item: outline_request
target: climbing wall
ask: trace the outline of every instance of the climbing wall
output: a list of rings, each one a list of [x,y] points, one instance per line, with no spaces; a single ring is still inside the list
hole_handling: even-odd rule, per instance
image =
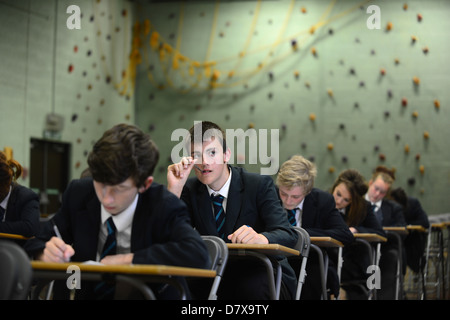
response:
[[[430,214],[449,211],[450,201],[446,194],[450,184],[448,106],[449,60],[447,53],[450,45],[445,34],[449,27],[450,2],[442,1],[286,1],[182,2],[142,3],[136,17],[141,28],[135,33],[137,77],[136,84],[136,122],[151,134],[160,147],[162,155],[156,175],[158,180],[165,181],[166,167],[172,162],[171,151],[180,141],[171,139],[171,134],[178,128],[190,128],[196,120],[211,120],[228,129],[242,129],[244,134],[236,140],[248,141],[251,134],[260,134],[259,129],[279,130],[279,153],[269,155],[274,163],[280,164],[294,154],[301,154],[315,162],[318,167],[317,187],[328,190],[341,170],[356,167],[368,180],[375,166],[382,165],[396,169],[397,177],[396,186],[404,187],[410,195],[418,196]],[[251,164],[250,155],[233,150],[235,160],[242,160],[240,165],[254,172],[260,172],[263,163]]]

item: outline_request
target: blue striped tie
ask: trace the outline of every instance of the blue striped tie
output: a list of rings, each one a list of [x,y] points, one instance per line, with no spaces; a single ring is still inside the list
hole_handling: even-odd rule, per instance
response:
[[[109,217],[106,222],[107,231],[108,233],[100,258],[101,261],[105,256],[110,255],[115,255],[117,247],[116,236],[116,227],[111,217]],[[102,281],[95,287],[94,291],[96,295],[96,299],[101,300],[113,299],[114,295],[115,288],[115,284],[104,281]]]
[[[295,215],[296,215],[297,208],[291,210],[287,210],[288,214],[288,219],[289,223],[293,226],[296,226],[297,222],[296,224],[296,219]]]
[[[213,203],[215,220],[216,222],[216,227],[219,237],[223,238],[224,240],[224,228],[223,228],[225,220],[225,212],[223,206],[223,202],[224,198],[223,196],[219,194],[215,196],[213,195],[215,194],[211,194],[211,199]]]
[[[110,255],[115,255],[116,253],[116,244],[117,246],[115,233],[116,231],[116,227],[112,219],[112,217],[111,217],[107,219],[106,224],[108,233],[103,249],[100,259],[103,259],[105,256]]]

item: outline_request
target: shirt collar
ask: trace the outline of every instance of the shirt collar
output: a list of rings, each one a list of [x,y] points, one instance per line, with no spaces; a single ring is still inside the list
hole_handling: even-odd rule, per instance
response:
[[[379,202],[372,203],[369,198],[368,194],[366,194],[365,197],[365,199],[371,203],[371,205],[375,205],[377,208],[378,210],[381,206],[382,202],[382,200],[377,201]]]
[[[139,194],[140,193],[136,194],[135,198],[128,208],[127,208],[119,214],[113,216],[109,213],[106,210],[102,204],[101,207],[101,219],[102,225],[105,223],[108,218],[112,216],[114,224],[115,224],[117,231],[120,232],[124,230],[131,225],[136,207],[139,195]]]
[[[7,195],[0,204],[0,206],[6,210],[7,206],[11,193],[12,188],[10,185],[9,191]]]
[[[304,201],[306,199],[303,199],[297,206],[292,209],[293,210],[298,209],[302,211],[303,211],[303,207]]]
[[[228,197],[228,195],[231,179],[232,174],[232,170],[230,168],[229,173],[230,173],[228,178],[226,182],[220,190],[216,191],[212,189],[207,185],[206,186],[209,194],[211,197],[211,194],[219,194],[226,198]]]
[[[298,208],[303,211],[303,207],[304,201],[306,199],[303,199],[297,206],[296,208]]]

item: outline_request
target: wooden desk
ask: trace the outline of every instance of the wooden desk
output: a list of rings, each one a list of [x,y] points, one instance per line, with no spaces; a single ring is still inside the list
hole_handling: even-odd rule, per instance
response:
[[[269,255],[277,255],[292,256],[296,256],[301,255],[299,251],[288,247],[277,244],[243,244],[227,243],[228,250],[236,250],[241,251],[250,250],[261,253]]]
[[[431,226],[432,228],[437,229],[444,229],[446,227],[446,223],[432,223]]]
[[[398,233],[396,234],[403,235],[408,234],[408,230],[407,230],[406,226],[401,226],[397,227],[393,226],[394,227],[383,227],[383,230]]]
[[[414,231],[426,233],[428,230],[422,226],[420,225],[409,225],[405,228],[409,231]]]
[[[22,235],[17,234],[1,233],[0,234],[0,238],[11,239],[27,240],[32,238],[34,237],[26,237]]]
[[[35,277],[40,278],[54,280],[65,280],[71,275],[67,273],[68,268],[74,266],[79,268],[81,279],[89,281],[102,281],[105,275],[114,275],[116,280],[129,283],[139,289],[147,299],[155,299],[154,295],[145,283],[148,282],[166,282],[175,285],[180,291],[182,299],[186,299],[186,294],[180,284],[173,278],[174,276],[212,278],[216,276],[216,271],[205,269],[190,268],[174,266],[156,265],[106,265],[88,264],[76,262],[62,263],[50,263],[39,261],[32,261],[31,263]]]
[[[280,294],[282,270],[280,265],[276,259],[270,259],[270,257],[279,255],[290,256],[298,255],[301,253],[297,250],[293,249],[277,244],[239,244],[227,243],[227,248],[228,246],[230,256],[253,257],[261,261],[264,265],[268,276],[270,295],[273,300],[278,300]],[[277,269],[276,274],[276,280],[273,270],[273,263],[274,263]]]
[[[373,233],[355,233],[354,236],[355,238],[359,238],[365,240],[369,242],[387,242],[387,238],[383,236]]]
[[[310,237],[311,243],[316,245],[320,247],[343,247],[344,245],[339,241],[331,237]]]

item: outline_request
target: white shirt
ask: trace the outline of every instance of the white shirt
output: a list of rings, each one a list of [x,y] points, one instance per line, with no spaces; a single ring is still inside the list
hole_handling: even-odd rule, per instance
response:
[[[232,170],[230,168],[229,173],[230,173],[228,178],[226,182],[220,190],[216,191],[212,189],[207,185],[206,186],[209,194],[211,197],[211,194],[217,195],[218,194],[222,195],[224,198],[222,205],[224,209],[225,213],[226,211],[227,200],[228,196],[231,179],[232,174]],[[213,214],[214,212],[214,207],[213,209]],[[214,206],[211,203],[212,207]]]
[[[1,222],[5,221],[7,205],[11,194],[12,187],[10,185],[9,191],[7,195],[4,199],[0,204],[1,207],[5,209],[5,213]]]
[[[375,212],[379,210],[381,206],[382,202],[382,199],[377,202],[373,203],[370,200],[368,196],[368,194],[366,194],[365,197],[365,199],[371,203],[371,204],[376,206],[375,210],[373,211]]]
[[[99,233],[99,237],[97,253],[97,260],[99,260],[100,255],[103,249],[103,246],[106,240],[108,232],[107,233],[106,221],[109,217],[113,217],[113,221],[116,227],[117,254],[131,253],[130,246],[131,230],[134,214],[137,204],[139,193],[138,193],[133,201],[128,208],[127,208],[119,214],[114,216],[107,212],[103,205],[101,207],[101,227]]]

